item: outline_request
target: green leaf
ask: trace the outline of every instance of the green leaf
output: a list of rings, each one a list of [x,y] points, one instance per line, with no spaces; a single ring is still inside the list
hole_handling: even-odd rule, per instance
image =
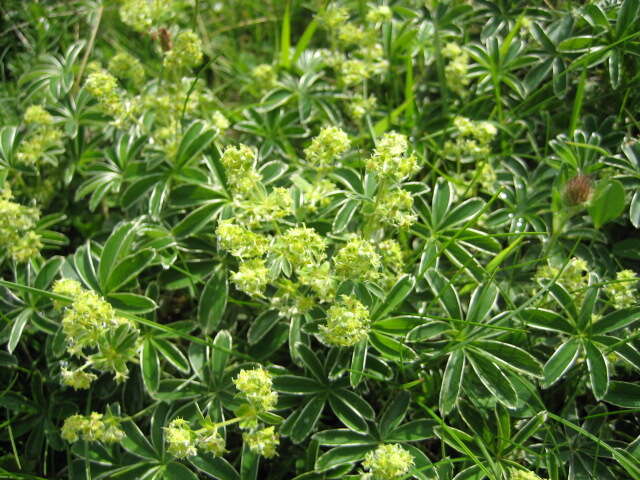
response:
[[[325,403],[325,397],[322,395],[312,397],[301,409],[291,427],[290,433],[290,437],[293,442],[297,444],[302,442],[312,431],[315,427],[323,411]]]
[[[214,378],[218,379],[222,379],[229,355],[232,348],[232,338],[230,333],[226,330],[222,330],[217,333],[213,343],[213,352],[211,358],[211,370]]]
[[[640,228],[640,191],[636,191],[633,196],[631,201],[630,208],[629,217],[631,222],[636,229]]]
[[[117,263],[126,256],[129,255],[131,247],[137,233],[137,223],[131,222],[127,222],[120,225],[109,237],[105,243],[101,254],[98,272],[98,279],[103,289],[107,290],[108,281]]]
[[[449,182],[440,179],[435,186],[432,200],[431,215],[432,227],[437,230],[445,218],[453,201],[453,190]]]
[[[480,212],[485,207],[485,202],[478,198],[471,198],[458,205],[449,212],[438,229],[453,228],[467,222]]]
[[[435,437],[434,429],[438,424],[438,422],[432,419],[421,419],[417,420],[414,420],[398,427],[385,436],[385,442],[395,442],[399,443],[424,441],[424,440]]]
[[[600,183],[595,190],[594,197],[588,210],[592,218],[595,228],[600,228],[605,224],[615,219],[622,214],[625,208],[625,194],[624,187],[620,181],[611,179]]]
[[[208,147],[215,137],[217,133],[212,129],[208,129],[203,121],[194,121],[185,132],[182,138],[176,155],[175,164],[177,170],[181,169],[188,163],[196,158],[198,154]]]
[[[201,293],[197,312],[198,320],[203,330],[206,334],[210,334],[220,325],[226,308],[228,296],[228,283],[226,270],[220,268],[210,277]]]
[[[353,350],[351,362],[350,377],[350,385],[355,388],[360,382],[362,380],[366,365],[368,346],[368,339],[366,338],[356,344]]]
[[[49,258],[42,266],[35,277],[33,286],[38,289],[47,290],[51,285],[58,274],[64,262],[64,258],[57,256]]]
[[[404,275],[397,281],[385,299],[379,307],[375,309],[371,317],[373,321],[375,321],[385,317],[401,304],[411,292],[415,286],[416,280],[414,276],[410,275]]]
[[[359,433],[368,433],[368,426],[366,421],[361,412],[357,411],[355,406],[347,402],[342,396],[332,395],[329,398],[329,403],[333,412],[346,427]]]
[[[176,368],[180,371],[185,374],[189,373],[190,369],[189,363],[185,355],[180,350],[180,349],[167,340],[161,339],[156,337],[152,339],[153,344],[166,360],[167,360]]]
[[[482,322],[489,313],[495,304],[497,299],[498,293],[497,287],[491,283],[485,283],[477,288],[472,294],[468,310],[466,317],[466,321],[471,322],[478,323]]]
[[[400,336],[404,336],[422,324],[424,320],[424,318],[418,316],[404,315],[406,316],[391,317],[375,322],[371,327],[372,329],[388,335]]]
[[[450,355],[444,373],[439,398],[439,408],[442,415],[445,416],[451,411],[457,402],[462,382],[462,376],[465,365],[465,357],[464,352],[460,349],[456,349]]]
[[[239,480],[239,474],[232,465],[228,463],[228,461],[220,457],[213,457],[208,454],[201,453],[196,456],[189,457],[189,462],[201,471],[217,480]]]
[[[260,456],[256,453],[252,452],[246,443],[243,443],[242,450],[241,461],[240,476],[240,480],[257,480],[257,476],[259,468]]]
[[[120,427],[125,432],[125,437],[121,440],[120,445],[126,450],[136,456],[146,459],[159,459],[158,454],[154,449],[145,436],[134,422],[131,421],[121,422]]]
[[[193,472],[183,465],[175,462],[171,462],[165,466],[164,473],[162,478],[165,480],[197,480],[198,478]]]
[[[511,439],[511,445],[510,449],[521,448],[524,446],[525,441],[533,435],[544,425],[547,420],[547,411],[541,411],[531,418],[525,423],[520,428],[513,436]]]
[[[349,199],[344,202],[334,218],[332,229],[333,232],[338,233],[342,232],[346,228],[356,212],[360,204],[360,201],[356,199]]]
[[[280,37],[280,65],[287,70],[291,64],[290,52],[291,46],[291,5],[290,0],[286,0],[285,9],[282,22]]]
[[[25,327],[26,327],[28,321],[33,313],[32,309],[24,309],[14,318],[11,330],[7,347],[8,352],[12,354],[19,342]]]
[[[590,341],[585,341],[584,345],[591,384],[591,387],[594,395],[597,400],[601,400],[606,394],[609,384],[609,372],[608,363],[602,352]]]
[[[542,377],[542,364],[534,357],[523,349],[507,343],[493,340],[483,340],[473,342],[473,346],[478,348],[477,353],[486,355],[498,363],[513,370],[537,377]]]
[[[323,472],[332,468],[347,464],[352,464],[362,460],[367,453],[375,448],[375,446],[363,445],[350,445],[348,446],[342,446],[334,448],[325,453],[318,458],[315,464],[315,469],[320,472]]]
[[[302,343],[297,343],[296,346],[297,351],[304,366],[318,381],[322,383],[326,382],[326,375],[322,364],[315,353],[306,345]]]
[[[525,324],[544,330],[570,334],[576,333],[574,327],[566,321],[563,317],[552,311],[543,309],[525,309],[520,314]]]
[[[114,308],[136,314],[141,314],[151,312],[158,308],[157,304],[151,299],[145,296],[132,293],[112,293],[107,296],[107,300],[111,303]]]
[[[571,368],[578,356],[580,349],[580,342],[577,338],[572,338],[560,346],[544,366],[543,372],[544,374],[544,383],[547,388],[551,386],[555,383]]]
[[[616,22],[615,33],[616,38],[620,39],[629,29],[636,22],[640,8],[640,2],[637,0],[624,0],[619,10]]]
[[[320,432],[313,435],[313,439],[323,446],[334,446],[349,445],[353,446],[358,445],[374,445],[378,442],[376,439],[368,435],[361,434],[348,429],[333,429]]]
[[[434,294],[445,310],[452,319],[457,320],[462,319],[462,310],[457,292],[448,280],[435,269],[431,269],[427,271],[426,278]]]
[[[411,361],[416,358],[416,354],[412,349],[395,339],[386,335],[373,331],[369,331],[369,342],[374,348],[384,356],[399,361]]]
[[[173,227],[171,231],[173,236],[178,239],[183,239],[197,233],[205,227],[214,217],[221,208],[222,204],[218,202],[203,205],[192,211]]]
[[[451,329],[451,327],[448,323],[437,321],[432,321],[432,322],[422,325],[415,328],[408,333],[406,339],[407,342],[417,342],[426,340],[439,335]]]
[[[584,297],[577,321],[578,329],[582,331],[586,327],[587,327],[592,320],[599,293],[599,287],[594,285],[599,281],[595,274],[589,274],[589,286]]]
[[[109,293],[117,291],[139,276],[142,271],[149,266],[155,257],[155,252],[151,250],[143,250],[125,257],[111,270],[104,288],[104,292]]]
[[[254,345],[264,338],[282,318],[276,310],[268,310],[257,317],[252,323],[247,333],[247,339],[250,345]]]
[[[629,308],[623,309],[611,313],[605,316],[593,324],[591,330],[593,334],[600,335],[604,334],[623,328],[628,327],[639,320],[640,320],[640,307],[633,307]]]
[[[380,419],[378,426],[382,437],[386,437],[388,433],[397,427],[401,423],[405,416],[409,407],[411,395],[406,391],[400,391],[387,406]]]
[[[304,395],[321,393],[326,391],[326,386],[316,380],[306,377],[294,375],[278,375],[273,380],[273,384],[276,391],[284,393]]]
[[[636,383],[617,381],[610,381],[609,388],[607,393],[603,398],[607,402],[622,408],[640,408],[640,386]]]
[[[142,344],[140,351],[140,365],[144,384],[148,391],[152,393],[158,390],[160,379],[160,366],[157,351],[152,342],[147,338]]]
[[[483,356],[466,351],[466,355],[473,369],[484,386],[495,396],[498,401],[509,408],[515,408],[517,401],[517,397],[516,390],[507,376],[495,365]]]

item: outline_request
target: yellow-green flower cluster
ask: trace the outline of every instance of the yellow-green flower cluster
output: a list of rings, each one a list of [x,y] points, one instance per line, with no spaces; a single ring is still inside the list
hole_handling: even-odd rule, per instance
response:
[[[366,18],[367,22],[376,24],[384,22],[390,20],[392,17],[392,11],[388,6],[384,5],[378,5],[373,8],[367,13]]]
[[[328,301],[334,297],[335,295],[337,280],[332,272],[329,262],[325,262],[319,265],[309,265],[302,268],[298,271],[298,279],[301,284],[309,287],[321,300]]]
[[[533,472],[528,470],[523,470],[512,468],[509,473],[510,473],[509,480],[544,480]]]
[[[224,438],[219,433],[217,428],[204,428],[197,432],[197,439],[198,447],[203,451],[211,454],[215,456],[222,456],[226,451],[226,444]]]
[[[86,372],[83,369],[69,370],[63,367],[61,370],[62,382],[65,385],[74,388],[74,390],[89,389],[93,381],[97,379],[96,375],[92,373]]]
[[[250,370],[241,370],[238,375],[233,381],[236,387],[251,406],[258,412],[264,412],[269,411],[275,408],[277,401],[277,393],[272,390],[272,378],[270,372],[261,367]]]
[[[352,346],[368,336],[370,320],[368,309],[354,297],[343,295],[338,304],[333,305],[328,309],[327,314],[326,325],[320,325],[320,336],[322,340],[328,344],[344,347]]]
[[[256,226],[267,223],[268,224],[284,218],[292,213],[292,203],[291,194],[289,190],[283,187],[276,187],[266,194],[264,192],[264,186],[260,183],[256,185],[256,190],[252,192],[246,192],[245,197],[238,198],[234,199],[234,204],[238,209],[238,214],[236,218],[243,223],[250,226]]]
[[[115,416],[109,416],[105,418],[103,414],[92,412],[89,416],[77,415],[72,415],[66,419],[61,430],[61,437],[72,444],[80,439],[87,441],[98,441],[108,443],[120,442],[124,437],[124,433],[119,427],[121,419]]]
[[[173,48],[167,52],[164,61],[164,67],[169,70],[174,71],[179,71],[183,69],[193,68],[201,64],[203,58],[202,45],[199,37],[192,30],[186,30],[179,33],[175,38]]]
[[[27,207],[15,202],[11,201],[12,197],[11,191],[6,187],[0,194],[0,247],[6,250],[10,258],[19,263],[25,262],[38,255],[42,246],[40,235],[33,230],[35,227],[39,218],[39,210],[32,207]]]
[[[483,158],[490,154],[491,150],[490,145],[497,134],[497,129],[492,123],[485,121],[472,121],[465,117],[457,116],[454,120],[454,126],[456,130],[456,136],[455,141],[447,141],[444,147],[445,155],[450,158],[466,162],[470,162],[480,158]]]
[[[264,255],[267,250],[269,243],[269,239],[265,236],[251,231],[241,226],[234,223],[233,220],[221,220],[218,224],[216,232],[220,248],[227,251],[232,255],[241,259],[257,257]]]
[[[208,418],[203,421],[203,427],[197,430],[193,430],[188,422],[182,418],[175,418],[170,422],[168,426],[163,428],[165,433],[165,440],[167,443],[167,450],[170,454],[179,459],[197,455],[198,449],[216,456],[221,456],[226,452],[224,438],[220,435],[218,426],[209,420]]]
[[[24,122],[29,125],[33,124],[37,125],[46,126],[53,124],[53,118],[50,113],[45,110],[41,105],[34,105],[27,108],[24,114]]]
[[[442,50],[443,57],[450,59],[445,68],[445,77],[449,88],[454,92],[461,96],[466,92],[466,87],[470,84],[470,79],[468,74],[469,62],[469,54],[461,48],[457,43],[448,43]]]
[[[407,155],[408,143],[406,136],[395,132],[391,132],[386,134],[381,138],[376,146],[372,155],[368,160],[366,164],[367,169],[376,173],[383,178],[388,178],[395,181],[400,181],[414,174],[418,169],[417,161],[415,155]]]
[[[86,358],[86,364],[77,371],[62,371],[63,383],[74,388],[87,388],[89,383],[95,379],[95,375],[83,372],[86,367],[93,366],[96,370],[113,372],[115,381],[124,381],[128,375],[127,363],[136,355],[136,344],[139,332],[128,320],[118,316],[112,306],[95,292],[83,289],[79,283],[69,279],[63,279],[56,282],[52,289],[53,293],[70,297],[72,301],[71,305],[65,308],[62,320],[62,330],[67,340],[69,354]],[[55,306],[60,309],[62,302],[56,301]],[[86,354],[84,349],[89,349],[94,353]]]
[[[251,432],[247,432],[243,433],[243,439],[252,451],[266,458],[271,458],[277,455],[276,450],[279,444],[279,436],[272,425],[268,427]]]
[[[347,22],[349,18],[349,12],[346,8],[338,6],[334,4],[330,4],[316,15],[316,18],[320,24],[327,30],[331,31],[336,29]]]
[[[272,250],[277,254],[285,258],[291,265],[296,270],[306,266],[316,264],[324,260],[325,256],[326,242],[314,229],[306,227],[294,227],[277,236]]]
[[[116,316],[114,308],[95,292],[82,289],[79,285],[73,289],[69,288],[72,280],[65,280],[61,287],[57,281],[53,287],[53,292],[57,294],[65,294],[72,290],[77,290],[77,294],[73,298],[72,305],[65,310],[62,322],[62,329],[70,344],[74,345],[74,351],[78,353],[84,348],[95,346],[103,335],[106,330],[117,328],[123,321]]]
[[[223,132],[229,128],[230,124],[229,120],[225,116],[221,111],[215,111],[212,115],[211,122],[213,126],[221,132]]]
[[[356,58],[350,58],[339,63],[339,68],[340,80],[343,85],[347,87],[356,85],[361,83],[370,77],[371,73],[370,65],[363,60]]]
[[[124,80],[131,80],[134,85],[139,86],[144,82],[145,76],[145,71],[143,66],[138,59],[126,52],[120,52],[111,58],[108,65],[108,70],[117,77]]]
[[[268,64],[260,64],[252,69],[251,73],[253,77],[257,82],[261,90],[265,90],[271,88],[276,85],[277,81],[277,74],[273,66]]]
[[[252,297],[259,297],[263,296],[264,291],[268,283],[269,277],[269,272],[263,259],[258,258],[254,258],[240,263],[239,268],[237,272],[232,273],[231,278],[237,289]]]
[[[126,110],[123,101],[119,92],[117,79],[111,74],[103,70],[99,70],[88,75],[85,86],[88,92],[96,98],[103,111],[117,119],[121,118],[124,114]]]
[[[407,474],[414,464],[414,460],[412,455],[398,444],[383,444],[374,450],[366,454],[363,466],[370,471],[373,480],[396,480]]]
[[[379,275],[379,271],[381,264],[380,256],[376,251],[373,245],[368,241],[353,235],[349,239],[345,245],[339,249],[333,258],[336,273],[341,277],[346,279],[363,280],[375,280]]]
[[[410,193],[402,189],[395,189],[384,192],[377,197],[375,206],[374,215],[378,222],[399,228],[408,227],[416,221],[417,217],[413,212],[413,198]]]
[[[345,153],[351,146],[351,142],[346,132],[345,132],[337,126],[323,127],[318,135],[314,137],[310,145],[304,151],[307,160],[313,165],[320,168],[336,165],[341,155]]]
[[[155,22],[157,22],[162,15],[171,10],[172,0],[124,0],[119,10],[121,21],[138,32],[148,32]]]
[[[374,31],[367,30],[350,22],[348,22],[341,25],[337,28],[337,38],[340,44],[344,46],[359,45],[371,45],[375,40]]]
[[[230,187],[239,192],[244,193],[248,192],[255,188],[260,179],[259,175],[255,169],[256,156],[255,151],[248,146],[242,144],[238,147],[232,146],[228,146],[225,150],[221,158],[221,162],[225,169],[228,183]]]
[[[319,207],[325,207],[330,204],[331,200],[330,194],[336,191],[336,185],[325,178],[318,178],[312,184],[305,181],[300,182],[304,197],[303,207],[307,213],[313,213],[317,212]]]
[[[167,427],[164,427],[165,439],[168,445],[167,450],[170,454],[177,458],[183,458],[197,455],[196,436],[187,421],[181,418],[176,418],[171,421]]]
[[[616,281],[608,284],[603,289],[616,309],[621,309],[630,307],[638,303],[637,292],[638,276],[633,270],[623,270],[616,273]]]
[[[579,297],[584,294],[584,290],[588,285],[588,276],[589,268],[587,262],[583,259],[576,257],[572,257],[560,275],[561,266],[544,265],[539,268],[535,275],[535,279],[539,282],[548,282],[558,277],[557,282],[561,284],[570,292],[575,292]]]
[[[357,121],[361,120],[364,116],[373,112],[376,106],[377,102],[377,98],[371,95],[366,97],[364,96],[356,96],[346,105],[347,112],[353,119]]]
[[[30,165],[38,165],[48,150],[61,145],[61,141],[63,134],[61,130],[53,126],[54,120],[52,116],[41,105],[35,105],[27,108],[24,115],[24,123],[30,127],[28,131],[27,138],[21,142],[17,155],[18,160],[23,163]]]

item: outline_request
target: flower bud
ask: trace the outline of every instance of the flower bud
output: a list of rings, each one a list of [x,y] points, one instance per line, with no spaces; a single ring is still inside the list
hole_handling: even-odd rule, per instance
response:
[[[586,203],[591,197],[593,190],[593,185],[589,176],[582,174],[578,174],[568,181],[564,189],[564,198],[566,203],[570,206],[577,206]]]

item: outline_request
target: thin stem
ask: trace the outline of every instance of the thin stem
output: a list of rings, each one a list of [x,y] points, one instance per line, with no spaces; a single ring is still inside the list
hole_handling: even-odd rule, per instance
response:
[[[87,46],[83,57],[82,62],[74,83],[72,91],[75,95],[79,89],[80,83],[87,65],[89,57],[93,49],[104,10],[104,5],[101,4],[97,11],[97,16],[92,29],[90,36],[89,42]]]

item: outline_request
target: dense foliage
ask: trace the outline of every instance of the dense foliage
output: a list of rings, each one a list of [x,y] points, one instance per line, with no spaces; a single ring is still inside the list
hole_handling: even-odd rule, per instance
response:
[[[640,229],[640,88],[640,1],[392,0],[3,0],[0,9],[0,249],[0,477],[22,479],[306,479],[435,480],[640,479],[639,299]]]

